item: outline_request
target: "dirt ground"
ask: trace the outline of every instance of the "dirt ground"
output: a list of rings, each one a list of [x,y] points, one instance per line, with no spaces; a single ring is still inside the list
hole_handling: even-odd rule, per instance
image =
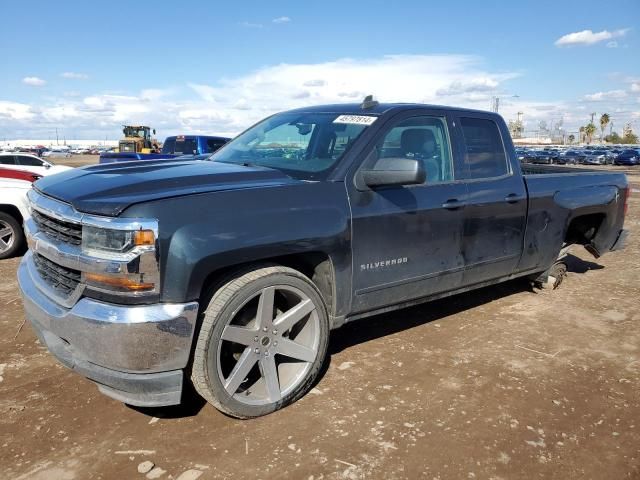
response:
[[[0,262],[0,479],[70,480],[99,479],[209,479],[228,478],[359,479],[364,478],[407,479],[639,479],[640,472],[640,171],[630,176],[634,189],[626,224],[632,235],[627,249],[595,260],[579,248],[570,259],[570,274],[557,291],[533,292],[525,282],[517,281],[354,323],[333,332],[326,371],[313,391],[291,407],[257,420],[240,421],[224,416],[210,406],[195,400],[182,407],[159,409],[135,409],[99,394],[95,385],[59,365],[38,342],[24,319],[15,276],[20,258]],[[157,466],[147,474],[139,472],[146,460]]]

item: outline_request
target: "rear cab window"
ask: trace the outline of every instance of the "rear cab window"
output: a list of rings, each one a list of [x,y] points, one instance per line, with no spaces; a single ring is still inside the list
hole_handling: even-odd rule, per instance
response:
[[[465,178],[470,179],[491,179],[509,175],[511,172],[501,135],[497,125],[493,120],[470,117],[459,117],[464,144]]]

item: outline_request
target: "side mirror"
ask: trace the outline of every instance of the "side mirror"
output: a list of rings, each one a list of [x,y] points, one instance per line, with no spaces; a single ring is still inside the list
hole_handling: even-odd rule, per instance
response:
[[[397,186],[406,185],[421,184],[425,182],[426,178],[426,173],[423,164],[420,160],[409,158],[383,158],[378,160],[372,169],[362,171],[362,177],[365,184],[371,188],[396,185]]]
[[[47,163],[43,163],[44,168],[47,169],[51,168],[51,165]]]

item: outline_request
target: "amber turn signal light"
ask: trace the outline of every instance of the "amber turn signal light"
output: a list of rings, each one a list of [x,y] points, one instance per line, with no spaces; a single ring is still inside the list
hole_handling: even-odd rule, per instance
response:
[[[149,245],[153,246],[155,243],[155,236],[153,230],[138,230],[134,232],[133,238],[133,242],[135,246],[145,246]]]
[[[116,276],[112,276],[93,273],[87,273],[84,274],[86,282],[96,285],[102,285],[130,291],[136,291],[151,290],[155,287],[155,283],[139,282],[129,277]]]

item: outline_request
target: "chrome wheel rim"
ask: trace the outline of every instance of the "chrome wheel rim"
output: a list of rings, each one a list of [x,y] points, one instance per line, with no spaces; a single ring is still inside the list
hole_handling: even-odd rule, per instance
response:
[[[317,357],[320,340],[320,320],[316,306],[310,298],[298,288],[287,285],[277,285],[265,288],[255,294],[234,311],[231,320],[224,326],[217,350],[217,371],[219,379],[227,394],[243,404],[256,406],[276,403],[296,389],[305,379]]]
[[[13,245],[15,237],[14,232],[12,228],[9,224],[2,220],[0,220],[0,253],[4,253],[8,251]]]

